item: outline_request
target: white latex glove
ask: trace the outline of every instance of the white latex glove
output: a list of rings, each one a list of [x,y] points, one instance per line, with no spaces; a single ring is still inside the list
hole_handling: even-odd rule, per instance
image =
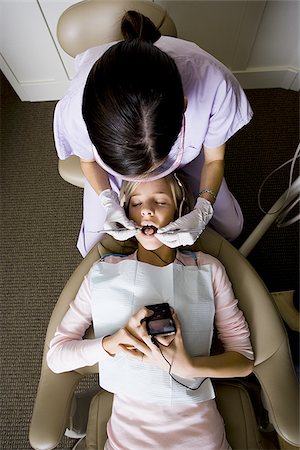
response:
[[[121,241],[126,240],[136,235],[137,231],[138,231],[133,221],[128,219],[124,210],[120,205],[117,193],[110,189],[106,189],[99,194],[99,199],[101,203],[105,208],[107,212],[106,219],[104,223],[104,230],[108,230],[106,232],[116,239]],[[120,223],[122,227],[118,230]]]
[[[204,198],[198,197],[194,210],[166,226],[158,230],[155,236],[158,239],[164,244],[172,248],[184,245],[192,245],[203,231],[213,214],[213,209],[211,203]]]

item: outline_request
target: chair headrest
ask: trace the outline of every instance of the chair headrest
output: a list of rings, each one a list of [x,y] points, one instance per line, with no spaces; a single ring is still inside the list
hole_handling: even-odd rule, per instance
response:
[[[177,31],[174,23],[168,15],[163,7],[155,3],[147,1],[135,1],[125,0],[121,1],[101,0],[91,0],[78,3],[70,7],[64,11],[59,20],[57,27],[57,34],[58,40],[61,46],[69,55],[74,57],[79,54],[88,49],[102,44],[117,41],[123,39],[120,28],[120,21],[127,10],[135,10],[150,18],[162,34],[177,37]]]

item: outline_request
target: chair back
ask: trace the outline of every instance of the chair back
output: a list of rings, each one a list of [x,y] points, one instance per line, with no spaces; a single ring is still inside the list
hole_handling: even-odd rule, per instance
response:
[[[243,312],[250,328],[251,339],[255,357],[254,373],[258,379],[262,388],[263,398],[271,422],[281,437],[293,445],[299,444],[298,424],[299,416],[299,387],[292,363],[287,335],[281,318],[264,283],[247,260],[227,241],[208,227],[193,246],[188,248],[195,251],[200,250],[214,256],[222,262],[231,281],[235,295],[239,301],[239,307]],[[127,254],[132,253],[136,247],[135,240],[125,242],[117,242],[111,236],[106,236],[101,242],[92,249],[73,273],[62,292],[51,317],[46,337],[42,372],[46,378],[54,375],[47,366],[45,356],[49,348],[49,344],[57,327],[75,296],[86,274],[94,263],[104,254],[116,253]],[[74,384],[84,375],[98,372],[98,365],[77,369],[69,374]],[[93,338],[93,330],[89,329],[86,338]]]
[[[279,349],[286,337],[284,326],[271,298],[270,294],[263,282],[251,265],[230,243],[217,233],[208,228],[202,234],[196,243],[192,246],[186,248],[196,251],[201,250],[217,258],[224,266],[231,282],[240,307],[244,314],[251,330],[251,339],[255,354],[255,367],[272,357]],[[75,297],[85,275],[93,264],[103,255],[112,253],[125,254],[132,253],[136,248],[135,240],[120,242],[107,235],[101,242],[96,245],[84,259],[71,276],[63,290],[53,312],[49,325],[46,340],[49,343],[53,336],[56,328],[67,310],[71,300]]]

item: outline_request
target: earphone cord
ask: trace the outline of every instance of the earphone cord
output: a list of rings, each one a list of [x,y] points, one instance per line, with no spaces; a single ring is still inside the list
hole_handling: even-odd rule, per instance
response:
[[[171,372],[172,368],[172,364],[167,360],[162,351],[160,347],[159,342],[157,345],[159,349],[162,356],[169,366],[169,372],[168,370],[169,375],[174,381],[182,386],[191,390],[195,390],[199,389],[204,382],[207,378],[207,377],[203,379],[197,387],[193,387],[195,388],[186,385],[177,380],[172,374]],[[156,339],[155,341],[157,342]]]
[[[193,388],[184,384],[179,381],[173,376],[171,372],[172,368],[172,364],[167,360],[162,351],[160,347],[160,345],[155,338],[156,337],[151,338],[153,339],[159,349],[162,356],[169,366],[169,370],[168,372],[170,377],[177,383],[182,386],[191,390],[195,390],[199,389],[204,382],[207,378],[207,377],[203,379],[197,387]],[[154,254],[163,262],[166,264],[169,264],[161,258],[155,251],[150,251]],[[185,266],[185,264],[176,257],[174,258],[183,265]]]

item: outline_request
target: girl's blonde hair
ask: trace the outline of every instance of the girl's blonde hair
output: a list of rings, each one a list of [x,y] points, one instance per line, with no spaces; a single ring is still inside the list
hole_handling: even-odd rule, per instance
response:
[[[172,194],[173,199],[176,210],[174,220],[188,213],[193,209],[194,205],[194,200],[193,196],[183,175],[177,172],[169,175],[164,178],[169,183]],[[120,191],[120,203],[124,208],[128,216],[128,209],[130,200],[132,196],[138,185],[144,182],[130,181],[123,181]]]

